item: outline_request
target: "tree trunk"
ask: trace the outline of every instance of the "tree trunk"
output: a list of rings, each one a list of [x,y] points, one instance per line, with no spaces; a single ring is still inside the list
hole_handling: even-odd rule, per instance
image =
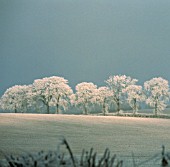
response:
[[[135,115],[137,110],[136,98],[135,100],[134,98],[134,108],[133,115]]]
[[[121,100],[117,99],[117,111],[118,115],[120,111],[120,101]]]
[[[56,106],[57,108],[56,113],[59,114],[59,106],[58,102]]]
[[[106,109],[105,100],[104,98],[103,109],[103,114],[105,117],[106,113]]]
[[[14,112],[15,110],[15,113],[17,113],[17,109],[15,108]]]
[[[87,115],[88,115],[87,107],[85,105],[84,107],[84,114]]]
[[[59,114],[59,104],[60,96],[58,96],[57,101],[56,107],[57,107],[56,113]]]
[[[155,115],[157,116],[158,109],[157,105],[157,101],[155,104]]]
[[[47,108],[47,114],[51,113],[50,112],[50,108],[48,103],[46,104]]]
[[[105,108],[105,104],[103,104],[103,114],[105,117],[106,113]]]

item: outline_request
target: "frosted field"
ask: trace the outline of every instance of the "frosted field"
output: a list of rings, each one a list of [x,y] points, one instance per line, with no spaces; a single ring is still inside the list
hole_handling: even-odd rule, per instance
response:
[[[134,152],[135,158],[137,162],[140,162],[147,159],[147,158],[151,157],[157,153],[161,153],[162,149],[161,147],[163,143],[166,147],[166,151],[170,151],[170,119],[163,119],[141,118],[120,117],[108,116],[93,116],[71,115],[67,115],[25,114],[4,114],[0,113],[0,158],[3,158],[3,153],[8,154],[19,154],[23,152],[33,152],[43,150],[55,150],[61,136],[65,136],[69,143],[74,153],[79,155],[84,147],[87,151],[92,147],[100,154],[102,154],[107,146],[111,151],[113,156],[115,154],[124,159],[130,163],[132,162],[132,151]],[[144,166],[150,166],[145,164]]]

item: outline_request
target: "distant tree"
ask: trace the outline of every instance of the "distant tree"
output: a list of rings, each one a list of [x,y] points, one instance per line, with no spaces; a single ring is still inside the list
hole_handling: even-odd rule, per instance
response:
[[[34,89],[33,85],[30,86],[30,91],[28,93],[28,106],[32,108],[30,109],[34,109],[36,112],[40,112],[40,107],[42,109],[44,106],[42,102],[43,101],[40,101],[37,97],[35,90],[35,87]]]
[[[102,108],[103,115],[107,115],[105,114],[108,113],[109,106],[110,100],[110,99],[113,95],[113,94],[109,88],[107,87],[106,87],[102,86],[104,87],[99,87],[97,91],[97,97],[96,101]]]
[[[150,80],[145,82],[144,85],[145,90],[147,97],[146,103],[150,105],[152,107],[154,107],[154,110],[156,116],[158,113],[158,112],[162,111],[166,108],[167,104],[166,104],[169,100],[169,88],[168,81],[160,77],[156,78],[154,78]]]
[[[38,103],[37,102],[39,101],[43,103],[46,106],[47,110],[48,115],[50,111],[49,112],[50,108],[49,110],[50,106],[50,102],[52,98],[52,94],[51,96],[48,92],[49,85],[48,87],[48,78],[44,78],[42,79],[38,79],[34,80],[32,89],[34,102]]]
[[[14,110],[16,114],[20,109],[21,111],[22,112],[27,111],[27,107],[29,103],[29,94],[28,96],[30,89],[30,84],[29,86],[23,85],[16,85],[6,90],[4,94],[1,98],[0,102],[1,106],[2,109],[7,110]]]
[[[52,91],[54,89],[53,93],[52,104],[52,105],[56,106],[57,110],[56,108],[56,113],[59,113],[59,109],[61,109],[66,110],[68,107],[70,103],[71,97],[73,93],[72,89],[71,88],[68,84],[68,80],[65,79],[61,77],[50,77],[51,82],[50,86]]]
[[[133,110],[133,114],[135,115],[138,110],[139,106],[139,103],[145,100],[145,96],[142,89],[142,86],[134,85],[130,85],[125,89],[124,90],[124,91],[127,95],[127,101],[130,106]]]
[[[117,75],[115,76],[110,76],[108,80],[106,80],[107,85],[109,89],[113,92],[113,101],[116,105],[117,107],[117,111],[118,115],[120,111],[120,106],[122,102],[124,95],[124,89],[125,89],[130,85],[134,85],[137,81],[136,79],[132,79],[131,77],[124,75]]]
[[[90,106],[96,103],[97,91],[97,86],[90,82],[91,83],[86,82],[82,82],[82,83],[77,84],[75,90],[76,88],[76,92],[74,96],[75,97],[72,96],[73,99],[74,98],[74,104],[82,109],[86,115],[88,114],[88,110]]]
[[[31,84],[29,85],[24,85],[24,90],[25,94],[24,92],[24,97],[22,97],[23,105],[22,103],[25,112],[27,112],[29,107],[33,106],[32,105],[32,96],[33,98],[32,93],[32,85]]]
[[[57,110],[56,109],[56,113],[59,113],[59,108],[65,109],[68,107],[70,98],[73,92],[71,88],[70,88],[68,84],[68,80],[64,79],[63,77],[53,76],[51,77],[40,79],[35,80],[33,84],[33,89],[34,97],[40,101],[44,102],[43,103],[47,108],[47,112],[49,115],[50,111],[50,106],[56,106]]]

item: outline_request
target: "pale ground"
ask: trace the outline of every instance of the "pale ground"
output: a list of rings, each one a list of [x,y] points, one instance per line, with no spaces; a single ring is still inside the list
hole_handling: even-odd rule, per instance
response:
[[[166,146],[166,150],[170,152],[170,119],[137,118],[123,117],[105,116],[90,116],[74,115],[34,114],[4,114],[0,113],[0,156],[2,159],[2,152],[6,154],[17,154],[23,152],[33,152],[43,150],[55,150],[59,141],[60,136],[65,136],[69,143],[72,149],[75,154],[80,154],[83,148],[89,150],[92,146],[100,154],[102,154],[107,146],[111,151],[113,156],[115,154],[122,157],[131,162],[132,160],[131,156],[133,150],[135,157],[135,159],[140,161],[152,156],[157,153],[161,153],[161,147],[163,144]],[[140,156],[140,160],[138,159]]]

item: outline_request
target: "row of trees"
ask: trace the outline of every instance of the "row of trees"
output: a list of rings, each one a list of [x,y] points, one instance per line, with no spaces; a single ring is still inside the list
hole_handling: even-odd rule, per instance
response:
[[[7,89],[3,96],[1,97],[0,101],[0,105],[3,110],[13,110],[16,112],[20,111],[25,112],[29,109],[33,109],[37,110],[42,106],[46,106],[47,113],[50,113],[50,107],[56,107],[56,113],[59,113],[59,110],[66,110],[70,105],[74,106],[79,107],[83,110],[84,114],[88,114],[90,107],[97,105],[101,106],[104,116],[109,110],[109,108],[113,102],[117,108],[117,113],[119,114],[121,106],[123,103],[127,102],[133,110],[133,115],[137,112],[141,102],[145,102],[150,106],[154,108],[155,115],[157,115],[159,111],[163,111],[166,107],[170,97],[168,81],[160,77],[149,80],[144,83],[144,89],[139,85],[136,84],[138,80],[125,75],[118,75],[114,76],[110,76],[108,80],[106,80],[106,86],[100,87],[99,88],[94,84],[90,82],[84,82],[77,84],[75,88],[76,92],[74,93],[70,86],[68,85],[68,81],[62,77],[55,76],[41,79],[34,80],[33,84],[29,85],[17,85]]]

